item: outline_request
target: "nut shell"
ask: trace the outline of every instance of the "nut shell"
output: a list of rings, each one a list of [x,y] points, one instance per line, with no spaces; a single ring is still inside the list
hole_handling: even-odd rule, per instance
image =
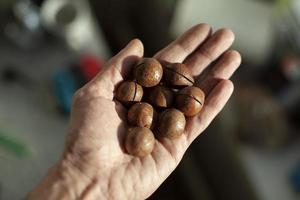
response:
[[[135,126],[142,127],[151,128],[152,124],[154,120],[154,112],[153,108],[150,104],[142,102],[141,102],[134,104],[128,111],[127,117],[130,125]]]
[[[134,156],[143,157],[151,153],[154,147],[155,141],[154,135],[150,129],[143,127],[133,127],[128,129],[125,142],[125,147],[128,153]]]
[[[173,108],[166,110],[160,114],[158,128],[159,134],[164,137],[171,138],[169,139],[174,139],[180,137],[183,133],[185,128],[186,122],[186,120],[184,114],[178,110]]]
[[[166,84],[174,87],[181,88],[179,87],[192,86],[194,83],[194,79],[191,74],[189,69],[185,64],[179,63],[174,63],[167,65],[164,69],[164,80]]]
[[[163,69],[161,65],[156,59],[152,58],[144,58],[136,65],[135,70],[135,77],[138,83],[143,86],[146,87],[152,87],[158,85],[163,75]]]
[[[190,117],[194,116],[200,112],[202,108],[204,103],[205,95],[203,91],[199,88],[194,86],[189,86],[178,91],[178,92],[176,95],[176,101],[175,99],[176,108],[177,108],[184,113],[185,116]]]
[[[135,82],[131,81],[125,81],[121,83],[121,84],[118,88],[116,94],[116,99],[125,104],[126,105],[131,104],[129,103],[137,102],[141,101],[141,100],[143,96],[143,89],[140,85]]]
[[[170,89],[164,86],[160,85],[155,87],[150,91],[149,98],[148,97],[149,101],[153,106],[164,108],[169,107],[171,107],[173,102],[174,92]]]

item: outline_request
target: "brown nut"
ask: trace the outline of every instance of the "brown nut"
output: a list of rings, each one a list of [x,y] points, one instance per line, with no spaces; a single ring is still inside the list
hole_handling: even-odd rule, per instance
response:
[[[172,90],[164,86],[160,85],[155,87],[150,91],[149,98],[149,102],[153,105],[157,107],[165,108],[166,107],[171,107],[173,102],[173,97],[174,95]]]
[[[154,118],[154,112],[153,107],[149,104],[140,102],[135,104],[128,110],[127,118],[128,116],[128,121],[130,125],[135,126],[142,127],[151,128]]]
[[[199,88],[194,86],[189,86],[178,91],[178,92],[176,95],[175,101],[176,107],[177,108],[184,113],[185,116],[190,117],[195,115],[199,113],[202,108],[204,103],[205,95],[203,91]]]
[[[143,86],[146,87],[152,87],[158,84],[159,84],[160,80],[162,79],[163,71],[161,64],[155,59],[153,58],[144,58],[136,65],[135,70],[135,77],[138,83]]]
[[[116,99],[123,103],[127,105],[128,104],[141,101],[141,100],[143,96],[143,91],[142,87],[138,84],[132,81],[124,81],[118,88],[116,94]]]
[[[125,147],[128,153],[135,156],[142,157],[143,157],[151,153],[154,147],[155,141],[154,135],[150,129],[143,127],[134,127],[128,129],[125,141]]]
[[[179,88],[181,87],[190,86],[194,84],[194,79],[191,74],[189,69],[185,64],[179,63],[172,63],[174,64],[167,65],[164,69],[164,80],[166,84],[171,86]]]
[[[171,138],[169,139],[174,139],[180,137],[183,133],[185,128],[186,122],[186,120],[184,114],[178,110],[173,108],[166,110],[160,114],[158,128],[159,134],[164,137]]]

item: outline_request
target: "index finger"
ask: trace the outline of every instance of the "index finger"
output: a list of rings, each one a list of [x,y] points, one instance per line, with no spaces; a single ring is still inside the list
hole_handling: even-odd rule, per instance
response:
[[[176,62],[183,62],[190,54],[196,50],[199,45],[200,45],[210,36],[211,32],[211,27],[207,24],[198,24],[191,28],[178,38],[163,49],[154,55],[154,58],[165,61],[173,63]]]

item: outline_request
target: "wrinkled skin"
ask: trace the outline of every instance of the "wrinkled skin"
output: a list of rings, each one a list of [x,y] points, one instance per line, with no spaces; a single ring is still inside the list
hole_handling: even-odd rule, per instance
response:
[[[195,77],[199,76],[204,69],[209,69],[197,84],[206,94],[206,99],[202,111],[196,116],[188,119],[184,134],[177,139],[171,140],[166,138],[157,140],[153,151],[150,155],[140,158],[129,155],[124,149],[123,142],[127,125],[123,120],[126,115],[126,110],[122,105],[113,99],[114,93],[117,86],[128,74],[132,65],[138,62],[143,55],[143,45],[138,39],[133,40],[118,54],[108,61],[104,70],[97,77],[75,93],[68,135],[64,153],[61,158],[49,171],[38,186],[29,194],[28,199],[145,199],[153,193],[177,166],[185,152],[194,139],[202,133],[227,102],[233,91],[233,84],[229,79],[240,64],[241,58],[239,53],[229,49],[234,39],[233,33],[228,29],[221,29],[212,34],[210,26],[206,24],[200,24],[193,27],[169,45],[157,53],[154,57],[167,62],[182,62],[188,65]],[[213,66],[206,67],[218,59]]]

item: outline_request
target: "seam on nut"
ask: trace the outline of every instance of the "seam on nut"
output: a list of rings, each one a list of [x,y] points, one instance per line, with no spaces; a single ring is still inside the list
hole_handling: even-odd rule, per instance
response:
[[[139,64],[134,67],[137,68],[144,64],[144,62],[143,62],[139,63]]]
[[[137,83],[135,81],[134,86],[135,84],[134,96],[133,97],[133,101],[135,101],[137,90]]]
[[[203,105],[202,102],[192,95],[189,95],[196,100],[201,106]]]
[[[188,81],[193,84],[194,84],[194,81],[191,80],[184,75],[178,72],[177,72],[174,70],[168,67],[165,68],[165,69],[177,74],[183,77]]]
[[[195,96],[187,94],[179,94],[181,93],[177,94],[178,95],[184,95],[188,96],[192,98],[196,101],[201,105],[202,105],[204,104],[195,97]]]

